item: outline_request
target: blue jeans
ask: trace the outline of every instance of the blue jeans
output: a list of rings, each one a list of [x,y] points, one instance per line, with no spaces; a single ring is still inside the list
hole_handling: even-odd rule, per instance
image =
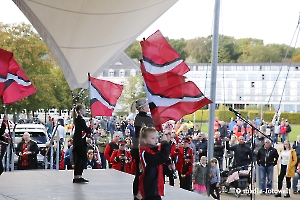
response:
[[[296,173],[295,172],[295,177],[293,179],[293,184],[292,185],[293,191],[297,191],[297,187],[298,181],[300,178],[300,174]]]
[[[284,143],[286,136],[286,134],[281,134],[281,142]]]
[[[260,169],[261,183],[262,191],[266,191],[266,189],[267,189],[271,190],[272,188],[273,171],[274,166],[270,165],[272,166],[267,166],[267,167],[260,165],[259,168]],[[267,184],[266,186],[266,178],[268,179]]]
[[[100,153],[101,161],[101,165],[102,169],[106,169],[106,157],[105,159],[104,153]]]

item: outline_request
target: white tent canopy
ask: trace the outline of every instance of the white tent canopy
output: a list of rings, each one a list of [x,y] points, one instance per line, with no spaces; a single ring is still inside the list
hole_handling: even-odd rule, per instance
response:
[[[13,0],[39,33],[56,59],[62,70],[71,90],[78,88],[87,88],[87,73],[89,72],[93,76],[97,77],[101,72],[104,66],[127,47],[149,26],[168,9],[179,0]]]

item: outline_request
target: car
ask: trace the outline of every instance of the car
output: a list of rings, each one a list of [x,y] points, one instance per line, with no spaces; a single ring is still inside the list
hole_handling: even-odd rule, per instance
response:
[[[43,124],[16,124],[15,131],[15,137],[14,144],[15,148],[17,147],[18,143],[20,143],[22,141],[22,137],[25,132],[28,132],[32,141],[36,142],[39,148],[39,154],[37,156],[38,164],[40,168],[42,166],[44,161],[44,157],[40,152],[41,152],[45,151],[46,147],[46,141],[47,143],[49,139],[48,138],[46,128]],[[15,163],[18,159],[18,156],[15,156]]]

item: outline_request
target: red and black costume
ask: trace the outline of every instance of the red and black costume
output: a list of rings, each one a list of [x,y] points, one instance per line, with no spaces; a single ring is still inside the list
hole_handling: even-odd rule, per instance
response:
[[[145,200],[153,198],[158,199],[162,196],[164,196],[164,182],[163,167],[163,163],[165,163],[169,157],[170,153],[170,146],[168,142],[164,141],[159,145],[160,149],[156,146],[157,147],[152,147],[144,145],[140,145],[140,161],[142,168],[142,173],[139,177],[139,185],[138,189],[140,190],[142,197]]]
[[[39,153],[39,149],[36,143],[36,142],[30,140],[27,144],[24,140],[17,144],[16,153],[18,155],[20,155],[18,159],[17,168],[19,170],[33,169],[37,169],[38,168],[37,155]],[[31,154],[26,154],[26,152],[31,152]]]
[[[132,160],[130,152],[126,151],[127,150],[122,150],[118,149],[118,150],[113,151],[110,161],[112,163],[112,167],[113,169],[128,173],[131,173],[131,160]],[[127,157],[126,161],[125,159],[120,159],[121,156],[125,156]]]
[[[184,164],[184,157],[188,155],[192,156],[191,157],[191,161],[193,161],[194,160],[193,151],[190,147],[179,147],[181,148],[177,148],[174,153],[177,158],[176,169],[178,172],[180,183],[180,188],[182,188],[182,182],[181,177],[182,171]]]
[[[87,161],[87,148],[86,137],[90,135],[91,135],[92,130],[88,127],[87,126],[85,121],[80,114],[79,114],[75,120],[75,130],[73,140],[73,154],[75,163],[74,172],[74,176],[82,175],[82,173],[86,165]]]
[[[170,168],[169,166],[176,162],[175,149],[176,151],[176,144],[174,142],[170,141],[169,143],[170,147],[170,155],[166,163],[164,163],[164,175],[168,177],[169,179],[169,184],[172,186],[174,186],[174,176],[175,170],[171,169]]]
[[[132,157],[133,161],[133,165],[135,165],[135,167],[132,167],[132,173],[136,175],[135,176],[133,184],[133,192],[134,196],[136,196],[138,192],[139,182],[139,177],[141,173],[140,174],[139,167],[140,162],[139,151],[139,147],[138,149],[139,143],[139,139],[140,131],[143,126],[153,126],[154,128],[154,124],[153,121],[151,117],[147,115],[147,113],[143,111],[140,111],[135,118],[134,125],[135,130],[135,134],[132,138],[132,142],[133,146],[131,152]]]
[[[111,142],[107,145],[106,146],[104,151],[104,155],[106,159],[109,163],[109,168],[112,168],[112,163],[110,162],[113,151],[118,150],[119,148],[118,144],[113,141]]]
[[[2,161],[4,154],[5,154],[7,145],[3,143],[0,143],[1,147],[0,156],[0,175],[2,174],[4,170]],[[3,119],[2,124],[0,130],[0,140],[4,142],[8,142],[7,141],[8,138],[2,135],[5,133],[6,125],[6,124]]]
[[[181,175],[185,175],[185,177],[182,177],[181,180],[182,184],[181,182],[181,188],[184,189],[191,191],[191,184],[193,168],[193,164],[189,161],[186,161],[183,166],[182,170]]]

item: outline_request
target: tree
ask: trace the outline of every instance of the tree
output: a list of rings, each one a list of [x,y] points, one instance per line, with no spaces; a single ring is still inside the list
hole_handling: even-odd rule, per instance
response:
[[[8,106],[12,111],[18,113],[22,110],[33,111],[40,109],[45,109],[71,106],[71,101],[67,103],[70,99],[63,96],[71,93],[69,89],[64,77],[62,75],[60,68],[58,68],[54,58],[43,41],[33,28],[32,26],[25,23],[13,25],[0,23],[0,48],[10,51],[14,53],[14,57],[30,81],[32,82],[36,89],[36,94],[28,97],[21,101],[12,104]],[[64,92],[58,95],[55,88],[64,88]]]
[[[124,88],[122,94],[119,99],[118,101],[122,106],[122,111],[124,112],[128,112],[131,104],[137,99],[146,97],[145,88],[142,76],[141,74],[137,74],[139,75],[127,77],[125,81],[124,82]]]
[[[166,38],[166,39],[170,45],[180,56],[184,61],[188,56],[188,54],[185,49],[186,45],[186,41],[182,38],[178,40],[172,39],[170,39]]]
[[[142,51],[139,41],[135,40],[130,46],[126,48],[124,52],[132,59],[136,59],[138,60],[142,59]]]
[[[197,38],[186,41],[187,42],[186,49],[187,53],[193,57],[197,62],[202,63],[206,63],[211,62],[211,58],[212,46],[211,36],[206,37],[208,38],[200,37],[202,38]]]

